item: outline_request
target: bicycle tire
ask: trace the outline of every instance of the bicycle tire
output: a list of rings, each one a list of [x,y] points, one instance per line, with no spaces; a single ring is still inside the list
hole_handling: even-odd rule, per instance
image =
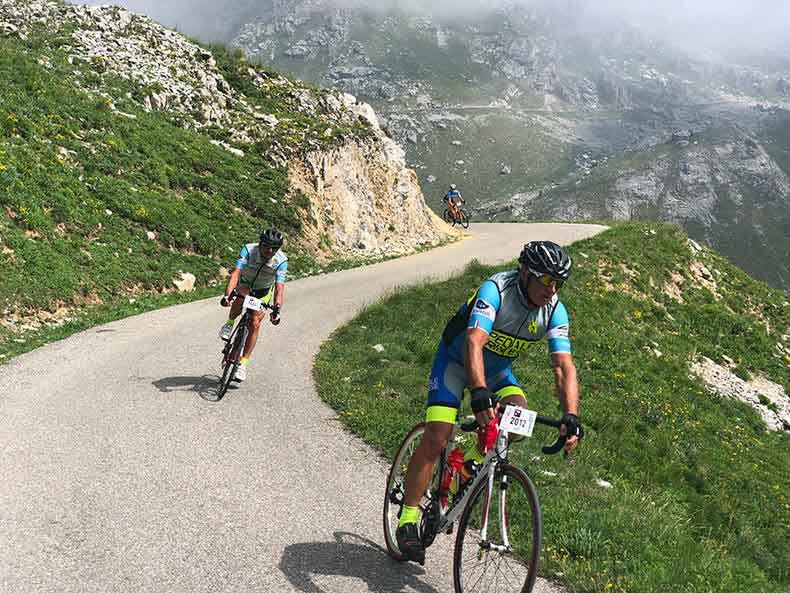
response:
[[[469,227],[469,221],[468,217],[466,213],[463,209],[459,209],[459,219],[458,223],[465,229]]]
[[[383,523],[385,539],[389,555],[396,560],[401,561],[406,560],[405,556],[400,552],[395,535],[405,492],[405,480],[408,464],[425,430],[426,423],[422,422],[416,425],[411,429],[402,442],[396,454],[387,477],[383,509]],[[419,503],[423,520],[431,500],[431,491],[430,486]],[[430,484],[434,483],[438,464],[437,462]]]
[[[488,480],[484,480],[476,486],[468,501],[460,518],[453,556],[453,580],[455,593],[472,593],[477,590],[531,593],[537,577],[542,529],[542,521],[537,492],[530,478],[523,470],[508,464],[500,464],[496,470],[492,494],[493,501],[487,501]],[[477,531],[483,509],[487,509],[489,516],[486,542],[501,545],[500,507],[504,507],[505,527],[512,550],[485,549]],[[462,570],[465,565],[470,569],[468,574]],[[529,517],[525,519],[523,513],[528,513]],[[500,582],[505,586],[499,589]],[[524,551],[525,543],[529,549]],[[502,570],[503,563],[508,565]]]
[[[445,222],[449,224],[453,225],[455,224],[451,216],[450,217],[449,209],[445,207],[442,217]]]
[[[230,338],[232,345],[225,356],[224,363],[223,374],[221,378],[218,392],[217,401],[221,400],[232,382],[239,364],[243,349],[246,344],[248,330],[244,319],[237,329],[235,336],[231,334]]]

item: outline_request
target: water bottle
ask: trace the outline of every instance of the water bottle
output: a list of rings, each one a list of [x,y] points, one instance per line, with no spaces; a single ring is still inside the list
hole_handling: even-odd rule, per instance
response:
[[[453,491],[454,484],[457,490],[457,477],[464,462],[464,455],[459,447],[456,447],[449,452],[447,463],[445,467],[440,486],[441,495],[445,504],[448,492]]]

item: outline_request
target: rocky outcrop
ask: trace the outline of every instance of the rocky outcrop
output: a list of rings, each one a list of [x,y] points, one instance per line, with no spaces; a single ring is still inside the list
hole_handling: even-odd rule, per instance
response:
[[[415,172],[405,167],[405,154],[402,148],[383,134],[373,111],[368,104],[357,103],[352,95],[343,95],[345,104],[369,122],[376,134],[375,140],[367,143],[349,143],[337,149],[311,152],[303,161],[292,161],[289,171],[294,186],[311,198],[310,217],[306,222],[308,230],[306,237],[317,251],[326,243],[334,244],[346,255],[374,254],[381,255],[403,254],[413,250],[413,245],[437,243],[448,236],[449,229],[425,204]]]
[[[42,31],[68,35],[68,45],[50,51],[66,51],[73,67],[74,82],[87,92],[105,97],[111,110],[124,117],[134,117],[116,110],[111,85],[95,84],[95,75],[122,78],[133,82],[138,90],[130,96],[148,111],[158,111],[173,117],[185,127],[196,130],[224,129],[226,139],[213,141],[241,159],[247,151],[265,145],[265,158],[291,172],[294,190],[301,190],[312,199],[310,228],[322,238],[323,252],[347,254],[349,247],[361,255],[409,252],[422,245],[438,243],[454,233],[427,209],[413,171],[407,169],[402,151],[381,129],[372,108],[338,92],[315,91],[284,77],[250,65],[244,72],[235,73],[244,78],[247,86],[230,83],[210,51],[147,18],[116,7],[86,7],[47,1],[0,0],[0,33],[25,39]],[[263,96],[280,102],[285,109],[320,123],[299,126],[264,111],[239,89],[254,86]],[[298,17],[279,25],[285,32],[302,22]],[[330,22],[330,28],[343,28],[342,19]],[[320,38],[311,47],[323,47]],[[365,128],[362,134],[351,132]],[[315,238],[304,237],[309,244]]]
[[[785,392],[782,386],[763,377],[755,377],[746,382],[732,372],[730,367],[717,364],[705,356],[701,360],[691,363],[691,370],[693,374],[703,380],[709,390],[721,396],[739,400],[755,409],[765,424],[767,429],[773,431],[790,431],[790,398]]]

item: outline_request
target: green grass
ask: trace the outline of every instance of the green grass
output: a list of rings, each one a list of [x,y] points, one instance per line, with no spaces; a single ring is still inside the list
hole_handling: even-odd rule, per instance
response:
[[[686,245],[686,236],[674,226],[624,224],[571,247],[575,273],[560,296],[570,312],[573,348],[581,387],[581,416],[588,433],[572,463],[540,455],[539,446],[554,437],[544,431],[520,447],[518,463],[526,467],[539,488],[545,523],[542,575],[565,582],[573,592],[789,592],[790,582],[790,434],[766,433],[756,412],[745,405],[710,395],[699,381],[690,377],[688,363],[703,355],[721,363],[726,355],[736,362],[738,375],[761,373],[790,390],[789,359],[777,356],[776,344],[790,325],[786,295],[754,280],[711,251],[695,256]],[[320,396],[337,410],[349,427],[391,457],[409,427],[423,418],[429,368],[444,323],[484,278],[505,267],[490,268],[474,263],[458,278],[401,291],[370,307],[323,345],[314,368]],[[545,349],[535,348],[513,366],[524,384],[531,406],[546,415],[560,415]],[[694,279],[688,265],[697,256],[714,273],[721,301]],[[673,300],[660,289],[674,273],[682,275],[683,304]],[[595,485],[598,478],[613,483],[611,490]],[[769,322],[772,332],[768,334],[760,316]],[[371,347],[379,342],[385,349],[379,353]]]

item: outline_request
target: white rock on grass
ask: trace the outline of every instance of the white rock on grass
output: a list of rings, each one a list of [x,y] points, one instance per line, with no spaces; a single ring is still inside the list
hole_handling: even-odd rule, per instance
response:
[[[382,344],[378,343],[380,344],[375,344],[372,348],[378,352],[382,352],[386,349],[385,348]]]
[[[181,277],[172,281],[180,293],[190,292],[194,291],[195,287],[196,278],[193,274],[186,272],[179,272]]]
[[[790,399],[781,385],[774,383],[763,377],[756,377],[747,382],[733,373],[727,368],[716,363],[707,357],[703,357],[700,361],[691,364],[691,371],[704,382],[708,389],[721,396],[737,399],[753,407],[759,414],[769,430],[778,431],[783,430],[790,431]]]

